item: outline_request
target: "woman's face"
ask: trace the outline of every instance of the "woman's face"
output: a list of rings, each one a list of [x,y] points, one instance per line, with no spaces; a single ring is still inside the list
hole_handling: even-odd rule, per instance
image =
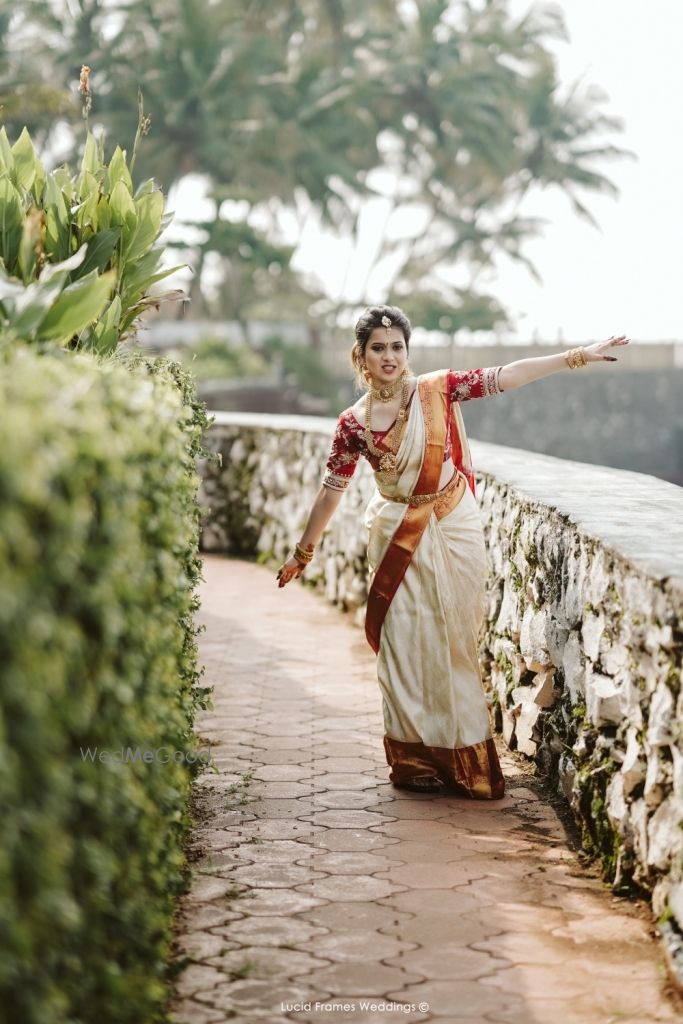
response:
[[[407,364],[408,355],[402,331],[396,327],[388,328],[380,327],[373,330],[365,347],[364,358],[365,363],[372,376],[382,383],[386,383],[397,379]]]

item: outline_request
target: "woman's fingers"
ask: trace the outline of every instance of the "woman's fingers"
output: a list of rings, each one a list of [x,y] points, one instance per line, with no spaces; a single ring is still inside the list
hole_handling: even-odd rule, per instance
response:
[[[598,346],[598,350],[606,347],[610,347],[616,345],[628,345],[630,340],[626,335],[621,335],[619,336],[611,336],[607,341],[602,343]],[[617,357],[602,354],[598,351],[598,355],[605,361],[617,361]]]
[[[277,574],[278,586],[281,587],[285,585],[293,579],[297,578],[301,575],[301,571],[299,570],[282,567]]]

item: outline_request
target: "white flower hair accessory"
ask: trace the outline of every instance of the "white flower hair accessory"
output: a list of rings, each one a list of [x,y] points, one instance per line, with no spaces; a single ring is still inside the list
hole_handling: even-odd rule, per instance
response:
[[[392,326],[392,322],[390,318],[386,315],[382,315],[381,322],[387,329]]]

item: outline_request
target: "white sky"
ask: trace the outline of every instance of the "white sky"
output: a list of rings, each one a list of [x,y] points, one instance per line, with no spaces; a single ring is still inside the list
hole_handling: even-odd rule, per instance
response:
[[[576,216],[568,200],[556,189],[536,193],[525,201],[519,213],[548,219],[541,237],[527,243],[525,251],[540,271],[544,283],[538,285],[525,268],[501,259],[495,279],[480,280],[510,311],[515,325],[504,337],[523,341],[535,335],[543,340],[584,341],[625,333],[638,342],[682,338],[680,303],[683,235],[683,137],[680,112],[683,101],[683,0],[566,0],[558,5],[564,14],[571,42],[554,42],[563,88],[580,76],[585,83],[601,87],[607,96],[603,111],[623,119],[625,130],[607,139],[638,156],[595,165],[619,187],[619,197],[579,194],[599,223],[600,231]],[[359,249],[353,252],[350,242],[322,232],[310,221],[293,266],[319,275],[329,296],[341,295],[360,304],[385,301],[386,272],[376,261],[376,242],[385,219],[386,203],[380,198],[365,205]],[[204,216],[201,178],[186,180],[169,198],[169,206],[183,222]],[[390,222],[401,236],[421,222],[419,217],[409,222]],[[529,0],[509,0],[515,16],[529,9]]]

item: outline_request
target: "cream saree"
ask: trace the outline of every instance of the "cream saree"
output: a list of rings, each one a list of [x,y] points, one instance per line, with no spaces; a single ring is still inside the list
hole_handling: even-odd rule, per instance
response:
[[[377,655],[377,674],[382,697],[385,732],[384,742],[391,781],[399,785],[416,776],[438,776],[461,795],[482,799],[498,799],[504,794],[504,781],[493,739],[477,653],[478,637],[485,612],[486,551],[479,509],[475,499],[467,442],[458,405],[448,403],[445,370],[418,377],[418,401],[413,400],[397,459],[398,477],[394,484],[380,484],[365,510],[371,583],[366,616],[366,634]],[[436,494],[442,465],[447,419],[450,415],[456,475],[437,496],[413,506],[390,499],[400,496]]]

